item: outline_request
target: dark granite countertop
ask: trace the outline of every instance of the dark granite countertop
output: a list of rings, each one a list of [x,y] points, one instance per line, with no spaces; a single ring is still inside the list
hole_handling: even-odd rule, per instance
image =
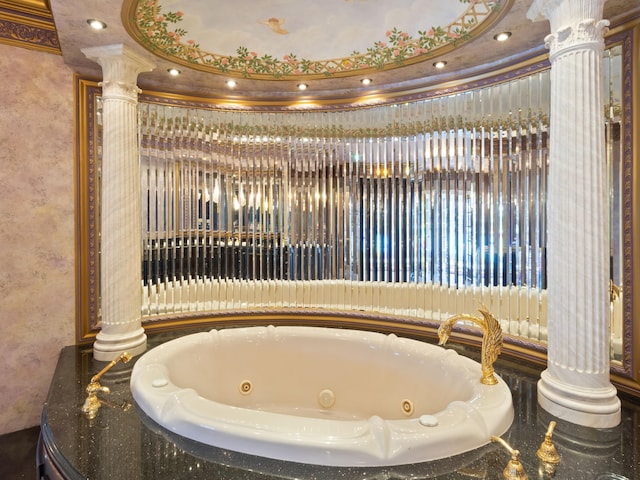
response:
[[[62,350],[42,415],[42,442],[51,461],[70,479],[87,478],[99,480],[116,479],[212,479],[233,480],[302,479],[317,480],[416,479],[429,478],[452,479],[500,479],[510,457],[506,450],[494,443],[468,453],[432,462],[394,467],[351,468],[314,466],[273,460],[229,451],[201,444],[171,433],[153,422],[134,404],[129,387],[129,379],[135,359],[127,364],[118,364],[102,377],[101,384],[110,388],[112,393],[98,395],[111,403],[102,406],[95,419],[89,419],[80,411],[86,396],[85,388],[91,377],[104,367],[106,363],[94,362],[91,348],[72,346]],[[581,427],[553,418],[538,406],[536,387],[540,369],[522,362],[501,358],[495,363],[496,371],[510,386],[513,396],[515,416],[512,426],[503,437],[511,446],[521,451],[521,460],[530,479],[552,478],[541,472],[536,453],[551,420],[557,420],[553,441],[562,459],[553,478],[560,480],[640,479],[640,402],[623,398],[622,423],[614,429],[598,430]],[[181,332],[153,334],[149,336],[149,348],[178,336]],[[454,347],[461,353],[476,358],[476,350]],[[121,405],[131,405],[127,410]]]

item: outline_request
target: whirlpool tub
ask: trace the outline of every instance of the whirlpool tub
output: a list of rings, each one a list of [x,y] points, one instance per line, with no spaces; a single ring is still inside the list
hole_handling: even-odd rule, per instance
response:
[[[504,434],[513,420],[512,396],[508,387],[498,376],[498,385],[482,385],[480,364],[451,350],[415,340],[366,331],[313,327],[270,326],[226,329],[187,335],[154,348],[138,359],[132,371],[131,388],[135,401],[148,416],[163,427],[182,436],[216,447],[275,459],[330,466],[387,466],[430,461],[470,451],[489,443],[491,436]]]

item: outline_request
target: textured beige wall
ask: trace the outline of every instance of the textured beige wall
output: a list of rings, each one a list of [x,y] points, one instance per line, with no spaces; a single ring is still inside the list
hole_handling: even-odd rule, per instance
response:
[[[60,56],[0,44],[0,200],[0,351],[3,357],[0,372],[0,434],[6,433],[37,425],[61,347],[75,342],[74,215],[73,97],[73,75]]]

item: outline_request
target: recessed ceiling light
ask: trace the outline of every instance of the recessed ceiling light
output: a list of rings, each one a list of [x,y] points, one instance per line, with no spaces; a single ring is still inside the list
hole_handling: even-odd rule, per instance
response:
[[[308,85],[304,83],[301,83],[297,85],[297,88],[300,90],[306,90],[308,87]]]
[[[172,76],[177,76],[181,74],[181,72],[179,69],[175,68],[170,68],[166,71]]]
[[[106,23],[96,19],[88,19],[87,22],[91,27],[92,28],[96,30],[102,30],[107,28],[107,27]]]
[[[510,36],[513,34],[510,32],[502,32],[497,34],[493,37],[496,41],[503,42],[510,38]]]
[[[360,80],[363,85],[368,85],[372,83],[372,79],[370,78],[364,78]]]
[[[444,68],[447,64],[447,62],[443,61],[439,61],[434,63],[433,62],[433,66],[438,69],[440,69]]]
[[[227,87],[232,88],[236,87],[237,86],[237,82],[235,80],[231,79],[230,79],[226,81],[226,83]]]

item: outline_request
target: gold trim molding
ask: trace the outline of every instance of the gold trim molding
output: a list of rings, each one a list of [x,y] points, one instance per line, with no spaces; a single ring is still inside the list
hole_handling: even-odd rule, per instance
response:
[[[14,46],[33,49],[61,55],[61,50],[52,12],[46,0],[0,0],[0,42]]]

